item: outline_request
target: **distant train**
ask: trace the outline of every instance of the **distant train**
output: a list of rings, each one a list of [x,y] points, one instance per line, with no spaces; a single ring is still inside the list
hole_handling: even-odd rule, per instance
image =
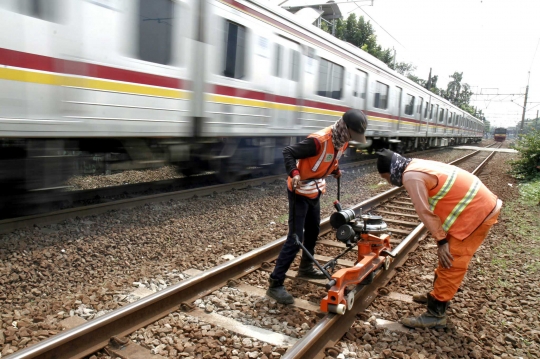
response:
[[[505,128],[496,128],[494,131],[494,140],[497,142],[503,142],[506,140],[507,136],[507,129]]]
[[[367,137],[371,144],[369,151],[382,147],[391,147],[400,151],[481,141],[482,122],[392,70],[379,60],[309,24],[304,24],[294,15],[263,0],[49,0],[0,1],[0,182],[2,191],[35,191],[60,187],[67,177],[99,162],[111,169],[146,167],[150,165],[175,164],[187,175],[211,169],[227,182],[254,169],[266,169],[272,172],[283,172],[281,151],[283,147],[333,123],[348,108],[362,109],[369,117]]]

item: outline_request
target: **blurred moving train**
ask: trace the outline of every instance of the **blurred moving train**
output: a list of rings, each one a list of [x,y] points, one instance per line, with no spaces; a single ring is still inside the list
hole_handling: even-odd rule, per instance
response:
[[[359,108],[368,115],[369,125],[366,135],[371,142],[370,150],[388,146],[400,151],[481,141],[483,124],[479,120],[388,68],[385,64],[350,44],[340,41],[310,24],[303,24],[295,15],[262,0],[0,0],[0,191],[14,193],[56,188],[87,164],[104,163],[114,169],[143,167],[152,164],[176,164],[186,175],[213,169],[227,182],[255,168],[264,168],[274,172],[283,172],[281,151],[283,147],[333,123],[348,108]]]
[[[507,134],[507,129],[505,128],[496,128],[494,131],[494,140],[497,142],[503,142],[506,140]]]

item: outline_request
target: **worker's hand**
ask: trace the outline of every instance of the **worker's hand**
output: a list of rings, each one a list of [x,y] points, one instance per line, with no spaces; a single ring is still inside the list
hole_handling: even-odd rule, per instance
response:
[[[339,171],[332,176],[337,179],[341,177],[342,176],[342,172],[341,170],[337,170]]]
[[[297,187],[300,180],[300,175],[297,175],[292,178],[292,185],[294,191]]]
[[[444,268],[449,268],[452,266],[452,262],[454,259],[449,250],[449,245],[450,244],[446,243],[441,245],[438,248],[438,257],[440,265]]]

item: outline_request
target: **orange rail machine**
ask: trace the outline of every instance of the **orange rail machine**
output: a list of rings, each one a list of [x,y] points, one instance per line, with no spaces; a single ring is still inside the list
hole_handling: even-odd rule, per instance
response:
[[[331,215],[330,220],[332,227],[337,229],[336,238],[347,246],[343,252],[328,262],[322,267],[305,248],[301,242],[296,238],[297,243],[313,262],[327,277],[330,281],[325,285],[328,292],[327,296],[321,301],[321,311],[342,314],[351,309],[354,303],[354,291],[349,289],[349,287],[371,283],[377,270],[383,268],[388,269],[394,256],[391,252],[390,236],[387,232],[387,226],[382,217],[370,214],[360,215],[358,219],[353,209],[342,209],[339,200],[340,182],[338,179],[338,200],[333,203],[337,211]],[[334,270],[339,258],[358,246],[358,259],[353,267],[340,269],[330,276],[329,272]]]

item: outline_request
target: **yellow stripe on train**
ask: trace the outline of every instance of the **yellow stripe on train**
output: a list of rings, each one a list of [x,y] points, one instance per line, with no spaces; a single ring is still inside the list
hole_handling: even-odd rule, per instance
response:
[[[189,99],[191,96],[189,92],[181,90],[156,87],[134,84],[101,80],[93,78],[74,77],[70,76],[30,71],[8,68],[0,68],[0,80],[5,80],[34,83],[46,85],[63,86],[90,89],[123,93],[145,95],[177,99]]]

